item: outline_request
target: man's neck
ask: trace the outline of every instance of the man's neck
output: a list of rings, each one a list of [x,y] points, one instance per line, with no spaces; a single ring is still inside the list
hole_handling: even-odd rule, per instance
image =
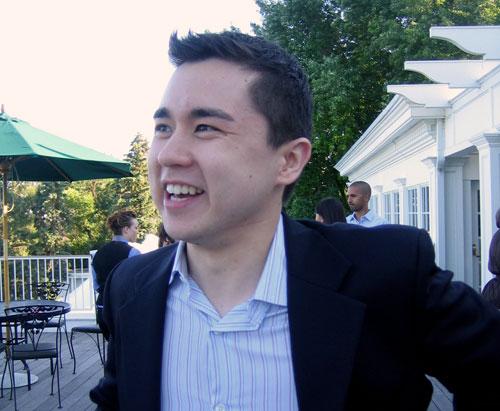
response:
[[[247,225],[237,233],[231,233],[232,240],[226,238],[219,247],[206,247],[188,243],[186,249],[188,265],[190,274],[222,317],[235,306],[249,299],[254,293],[261,275],[275,232],[280,216],[278,215],[251,225]]]

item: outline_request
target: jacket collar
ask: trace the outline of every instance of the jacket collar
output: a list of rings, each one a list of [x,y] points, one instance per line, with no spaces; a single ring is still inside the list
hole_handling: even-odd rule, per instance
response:
[[[316,227],[321,227],[311,222],[299,223],[285,218],[285,231],[288,277],[288,306],[293,365],[299,408],[303,410],[340,410],[344,409],[358,341],[360,336],[364,315],[364,304],[345,296],[340,293],[342,285],[349,275],[351,264],[343,255],[332,246]]]
[[[285,242],[288,278],[287,292],[293,365],[299,408],[303,410],[342,410],[344,406],[350,381],[355,355],[364,317],[364,305],[339,293],[344,280],[348,277],[351,263],[329,243],[312,222],[298,223],[284,216]],[[122,353],[130,371],[129,382],[124,388],[138,395],[126,395],[134,403],[127,404],[126,409],[142,408],[147,409],[160,409],[161,375],[165,315],[169,279],[175,256],[175,245],[161,252],[162,257],[142,270],[147,276],[147,281],[140,272],[136,277],[136,298],[128,302],[120,311],[122,322],[131,325],[122,327]]]
[[[127,373],[120,382],[120,398],[127,398],[127,404],[120,404],[120,408],[127,410],[143,409],[148,410],[159,410],[161,399],[161,374],[164,332],[164,326],[169,275],[172,268],[176,245],[156,251],[159,255],[135,274],[135,283],[130,285],[134,289],[134,297],[121,307],[119,311],[119,316],[121,332],[119,341],[115,341],[116,351],[120,352],[121,358],[115,360],[127,364]]]

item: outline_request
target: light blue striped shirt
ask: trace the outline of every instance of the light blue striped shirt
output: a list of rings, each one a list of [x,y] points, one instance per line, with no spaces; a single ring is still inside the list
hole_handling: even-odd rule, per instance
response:
[[[170,289],[167,303],[164,336],[161,402],[161,411],[249,411],[293,411],[298,409],[292,365],[287,305],[286,254],[285,256],[283,222],[281,217],[275,233],[265,265],[253,297],[234,308],[221,318],[202,291],[189,275],[187,266],[184,241],[179,243],[170,280]]]

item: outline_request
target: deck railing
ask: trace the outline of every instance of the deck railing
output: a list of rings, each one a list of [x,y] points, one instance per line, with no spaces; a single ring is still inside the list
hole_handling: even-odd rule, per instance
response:
[[[90,255],[68,255],[66,256],[39,256],[17,257],[9,257],[10,296],[12,300],[28,299],[32,298],[30,287],[28,285],[32,283],[46,281],[58,281],[70,284],[67,301],[72,305],[72,316],[77,316],[81,315],[85,316],[94,314],[94,298],[93,283],[90,268],[91,259]],[[0,266],[0,299],[3,300],[3,260]]]

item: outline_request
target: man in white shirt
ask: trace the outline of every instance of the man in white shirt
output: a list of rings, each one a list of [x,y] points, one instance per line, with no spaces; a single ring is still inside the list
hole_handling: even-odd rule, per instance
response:
[[[371,196],[371,188],[369,184],[363,181],[357,181],[352,183],[348,188],[347,198],[349,207],[353,213],[346,218],[347,223],[359,225],[366,227],[374,227],[379,225],[388,224],[388,222],[383,218],[377,215],[373,210],[369,210],[368,206]]]

